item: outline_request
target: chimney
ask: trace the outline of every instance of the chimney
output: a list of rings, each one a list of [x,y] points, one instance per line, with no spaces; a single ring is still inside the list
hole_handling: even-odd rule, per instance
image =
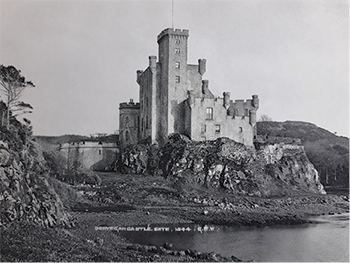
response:
[[[206,72],[206,59],[199,59],[198,62],[199,63],[198,70],[199,74],[202,75]]]
[[[230,92],[224,92],[223,94],[224,100],[224,104],[223,106],[227,109],[229,108],[230,104]]]

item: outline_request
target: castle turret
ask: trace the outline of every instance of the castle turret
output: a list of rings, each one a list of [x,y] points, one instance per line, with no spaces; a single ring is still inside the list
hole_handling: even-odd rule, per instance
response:
[[[156,63],[157,57],[155,56],[149,56],[149,67],[152,68],[156,68]]]
[[[259,102],[258,95],[252,95],[252,103],[253,107],[257,110],[259,107]]]
[[[193,107],[195,103],[195,92],[194,90],[190,90],[189,92],[188,90],[188,103],[190,107],[190,108],[194,108]]]
[[[129,103],[125,102],[119,104],[119,109],[120,113],[119,120],[119,138],[120,144],[122,148],[128,145],[134,144],[138,142],[139,133],[138,135],[139,127],[139,122],[140,104],[133,101],[131,98]]]
[[[140,76],[142,75],[143,71],[144,70],[138,70],[136,71],[137,75],[137,78],[136,79],[138,84],[140,84]]]
[[[158,94],[160,94],[157,100],[159,113],[161,117],[157,125],[158,131],[157,137],[160,140],[164,140],[171,133],[179,131],[181,128],[183,120],[181,115],[182,111],[181,107],[179,103],[186,100],[188,96],[187,91],[188,87],[187,62],[187,50],[189,31],[184,29],[184,30],[168,28],[162,31],[158,36],[158,56],[160,67],[158,79],[159,79]]]
[[[230,106],[230,92],[224,92],[223,95],[224,99],[223,102],[224,100],[224,105],[223,105],[227,110]]]
[[[202,93],[204,94],[208,94],[209,92],[209,81],[207,80],[202,80]]]

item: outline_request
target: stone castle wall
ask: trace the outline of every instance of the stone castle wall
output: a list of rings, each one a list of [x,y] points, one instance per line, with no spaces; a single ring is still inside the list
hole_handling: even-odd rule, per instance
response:
[[[118,146],[114,143],[85,142],[77,142],[73,143],[67,143],[63,144],[59,147],[59,151],[66,161],[65,165],[67,169],[74,171],[81,171],[88,170],[99,171],[103,170],[110,165],[117,159],[117,155],[120,151]]]
[[[137,70],[137,81],[140,86],[140,108],[129,111],[125,102],[120,108],[120,133],[121,147],[132,145],[139,141],[145,140],[162,145],[166,143],[168,135],[172,133],[180,133],[185,134],[195,140],[210,140],[222,137],[227,137],[247,145],[253,145],[253,139],[256,134],[256,112],[259,107],[259,101],[257,95],[253,95],[251,100],[241,100],[231,101],[229,92],[224,92],[224,98],[215,98],[209,88],[209,81],[201,79],[206,71],[206,59],[198,59],[198,65],[187,64],[187,52],[189,30],[165,29],[158,36],[158,63],[156,56],[149,56],[149,65],[147,70]],[[129,113],[135,116],[139,114],[138,131],[127,128],[124,120]],[[212,109],[214,117],[209,120],[206,113],[208,108]],[[128,138],[132,132],[132,138]]]

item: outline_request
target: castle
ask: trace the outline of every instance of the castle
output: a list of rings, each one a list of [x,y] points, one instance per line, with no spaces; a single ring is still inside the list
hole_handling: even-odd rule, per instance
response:
[[[171,133],[179,133],[187,135],[193,140],[213,140],[219,137],[226,137],[247,145],[253,145],[253,140],[256,135],[256,112],[259,107],[259,100],[257,95],[253,95],[252,99],[231,101],[229,92],[223,92],[223,98],[215,97],[210,90],[208,80],[201,79],[206,71],[206,59],[198,59],[198,65],[187,64],[187,55],[189,31],[169,28],[162,31],[158,36],[158,63],[156,56],[149,56],[149,66],[144,70],[137,70],[137,82],[140,86],[139,93],[139,104],[132,101],[120,103],[120,115],[119,126],[120,146],[123,147],[147,140],[152,143],[164,144]]]

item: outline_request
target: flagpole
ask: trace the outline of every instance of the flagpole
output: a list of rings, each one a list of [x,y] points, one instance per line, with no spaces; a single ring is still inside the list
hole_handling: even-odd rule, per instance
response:
[[[174,30],[174,0],[172,0],[172,27]]]

